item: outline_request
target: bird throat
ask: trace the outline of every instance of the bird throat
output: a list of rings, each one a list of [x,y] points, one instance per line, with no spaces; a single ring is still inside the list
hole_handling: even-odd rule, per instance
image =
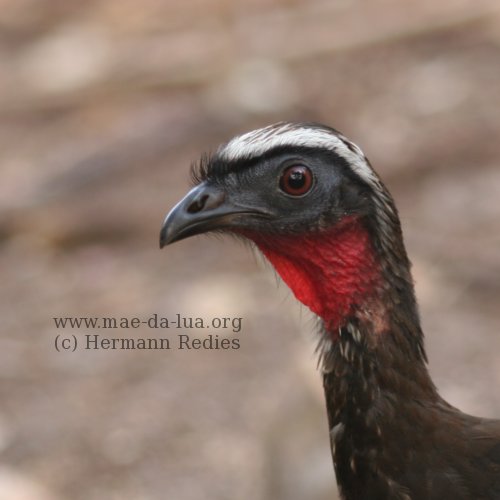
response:
[[[377,290],[381,281],[380,265],[369,232],[359,218],[345,217],[332,228],[324,231],[312,232],[301,235],[249,235],[285,282],[293,292],[297,299],[322,318],[328,331],[335,332],[346,323],[347,319],[355,313],[374,307],[380,309],[380,304],[376,306]]]

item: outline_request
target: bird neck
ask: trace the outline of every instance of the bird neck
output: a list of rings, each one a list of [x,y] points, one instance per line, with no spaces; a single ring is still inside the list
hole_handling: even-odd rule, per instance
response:
[[[395,419],[408,425],[405,432],[409,439],[414,435],[412,427],[419,428],[419,418],[426,419],[426,410],[440,399],[427,370],[426,359],[409,264],[402,238],[399,222],[396,215],[394,223],[378,227],[377,222],[359,218],[346,217],[331,230],[308,234],[301,237],[258,237],[253,240],[299,299],[323,320],[320,353],[335,468],[339,484],[348,498],[365,498],[371,486],[382,493],[377,498],[391,498],[384,490],[396,473],[392,466],[385,466],[377,460],[389,453],[397,465],[398,449],[405,436],[400,435],[396,444],[391,442]]]

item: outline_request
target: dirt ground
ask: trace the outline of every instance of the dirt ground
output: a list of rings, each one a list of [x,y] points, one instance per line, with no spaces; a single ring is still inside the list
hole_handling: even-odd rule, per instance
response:
[[[43,0],[2,0],[0,20],[0,395],[0,500],[281,500],[323,500],[337,498],[320,380],[314,353],[314,320],[277,281],[271,269],[243,245],[228,239],[195,237],[158,251],[158,235],[163,216],[189,188],[189,166],[199,155],[239,132],[283,119],[320,121],[336,127],[360,145],[391,189],[400,210],[407,247],[412,260],[432,375],[444,398],[467,412],[500,417],[500,9],[497,1],[452,0],[405,3],[394,0],[284,1],[172,0],[66,2]],[[104,332],[93,329],[56,329],[54,316],[149,318],[156,313],[162,317],[242,318],[240,333],[219,329],[180,329],[192,338],[240,338],[238,350],[83,350],[83,336]],[[142,327],[106,330],[108,338],[177,337],[178,331]],[[58,335],[81,340],[76,352],[58,352],[54,345]]]

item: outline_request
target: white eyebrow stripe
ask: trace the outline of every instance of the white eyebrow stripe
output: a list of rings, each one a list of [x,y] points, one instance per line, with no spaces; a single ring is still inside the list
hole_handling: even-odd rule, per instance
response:
[[[234,138],[221,148],[218,152],[220,158],[227,161],[236,161],[242,159],[256,158],[277,147],[285,146],[319,148],[326,149],[333,151],[347,161],[354,173],[374,188],[379,188],[379,179],[368,163],[363,153],[359,147],[341,135],[327,130],[310,126],[302,126],[291,123],[273,125],[252,131]]]

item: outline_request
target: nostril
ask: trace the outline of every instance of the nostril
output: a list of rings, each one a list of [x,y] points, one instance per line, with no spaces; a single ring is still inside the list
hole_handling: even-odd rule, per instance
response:
[[[224,201],[224,193],[221,191],[216,191],[212,190],[208,193],[206,189],[204,192],[198,192],[194,198],[191,202],[187,207],[186,211],[191,214],[195,214],[204,210],[209,210],[214,209],[220,206]]]
[[[207,201],[209,197],[207,194],[204,195],[196,199],[188,206],[187,211],[189,213],[196,213],[200,211],[204,208]]]

